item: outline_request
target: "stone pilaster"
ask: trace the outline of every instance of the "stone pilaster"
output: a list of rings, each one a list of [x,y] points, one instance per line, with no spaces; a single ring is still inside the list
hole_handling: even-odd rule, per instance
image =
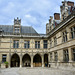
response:
[[[72,52],[71,48],[68,48],[69,56],[69,62],[70,62],[74,61],[72,59]]]
[[[52,62],[54,62],[54,52],[52,52]]]
[[[63,62],[64,57],[63,52],[63,50],[59,50],[58,53],[58,62]]]
[[[48,53],[48,63],[50,63],[50,53]]]
[[[50,64],[49,66],[50,62],[50,53],[48,53],[48,67],[50,67]]]

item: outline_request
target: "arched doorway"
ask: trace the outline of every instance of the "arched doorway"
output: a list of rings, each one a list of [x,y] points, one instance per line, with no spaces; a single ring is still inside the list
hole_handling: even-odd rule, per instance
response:
[[[19,57],[16,53],[12,55],[11,60],[11,67],[19,67],[20,65],[20,58]]]
[[[44,66],[47,67],[48,67],[48,54],[44,54]]]
[[[34,67],[41,67],[42,65],[42,60],[40,55],[38,54],[36,54],[33,59],[33,63]]]
[[[27,54],[25,54],[22,59],[23,65],[23,67],[30,67],[31,65],[31,59],[29,55]]]

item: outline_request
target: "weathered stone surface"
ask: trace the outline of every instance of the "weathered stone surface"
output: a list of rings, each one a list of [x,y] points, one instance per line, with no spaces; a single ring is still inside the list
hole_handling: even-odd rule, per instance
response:
[[[66,68],[66,70],[62,69],[58,69],[50,68],[10,68],[6,69],[0,69],[0,75],[75,75],[75,69],[71,69],[67,70]]]

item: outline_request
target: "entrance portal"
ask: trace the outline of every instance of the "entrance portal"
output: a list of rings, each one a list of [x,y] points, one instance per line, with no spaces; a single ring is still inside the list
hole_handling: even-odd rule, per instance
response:
[[[20,65],[20,59],[18,55],[17,54],[13,54],[11,58],[11,67],[19,67]]]
[[[25,54],[22,59],[23,65],[23,67],[30,67],[31,65],[31,59],[29,55],[27,54]]]
[[[47,67],[48,67],[48,54],[44,54],[44,66]]]
[[[33,63],[34,67],[41,67],[42,65],[42,60],[40,55],[38,54],[36,54],[33,59],[33,61],[34,65]]]

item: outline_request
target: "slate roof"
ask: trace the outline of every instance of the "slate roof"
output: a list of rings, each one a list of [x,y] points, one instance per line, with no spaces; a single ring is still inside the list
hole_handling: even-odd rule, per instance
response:
[[[30,34],[38,34],[32,26],[21,26],[21,33],[22,33],[25,34],[23,33]],[[2,30],[7,33],[13,33],[13,25],[0,25],[0,30]]]

